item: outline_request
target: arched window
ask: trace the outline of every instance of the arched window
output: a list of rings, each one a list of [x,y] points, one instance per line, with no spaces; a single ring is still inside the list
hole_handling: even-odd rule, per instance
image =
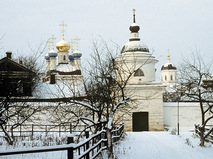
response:
[[[144,74],[142,70],[141,69],[137,69],[135,72],[134,76],[144,76]]]
[[[171,82],[173,80],[173,76],[171,74],[170,78]]]
[[[167,81],[167,76],[165,76],[165,81]]]
[[[66,56],[64,54],[64,60],[66,60]]]

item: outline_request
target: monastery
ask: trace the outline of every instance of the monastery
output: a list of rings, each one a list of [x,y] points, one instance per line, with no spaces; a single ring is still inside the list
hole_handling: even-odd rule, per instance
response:
[[[117,64],[127,70],[126,72],[131,69],[135,70],[135,73],[130,78],[126,87],[127,94],[134,100],[137,107],[133,109],[129,110],[130,115],[125,115],[121,117],[119,111],[117,115],[120,119],[120,121],[125,123],[125,131],[159,131],[164,130],[165,127],[176,127],[178,123],[182,127],[188,127],[193,128],[195,123],[200,123],[200,109],[198,103],[172,102],[163,102],[163,92],[165,88],[174,86],[177,82],[177,69],[174,64],[170,60],[170,54],[167,55],[167,62],[161,68],[161,81],[157,83],[155,75],[156,71],[155,64],[159,61],[150,52],[148,47],[142,43],[139,35],[140,27],[136,23],[135,10],[133,10],[133,23],[129,26],[130,34],[129,41],[124,45],[119,56],[115,59]],[[52,50],[49,49],[47,55],[45,56],[46,62],[46,74],[43,80],[46,83],[54,84],[63,79],[68,83],[80,86],[82,78],[81,69],[81,58],[82,54],[78,51],[78,46],[76,46],[76,50],[74,52],[71,45],[64,39],[64,23],[62,23],[62,40],[56,44],[57,52],[54,49],[53,37],[48,41],[52,43]],[[72,51],[69,54],[70,46]],[[125,61],[125,65],[122,65],[123,61]],[[78,37],[75,42],[78,43]],[[123,75],[125,78],[125,73]]]

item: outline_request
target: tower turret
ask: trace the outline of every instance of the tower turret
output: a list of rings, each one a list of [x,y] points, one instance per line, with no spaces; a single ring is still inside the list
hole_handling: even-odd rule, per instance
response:
[[[170,62],[170,54],[168,49],[167,62],[167,63],[162,66],[161,69],[161,82],[164,84],[168,85],[172,85],[176,83],[176,74],[177,70],[173,63]]]
[[[116,58],[117,64],[121,66],[118,67],[122,67],[122,70],[127,70],[122,73],[122,78],[118,80],[126,79],[125,78],[125,76],[128,77],[128,73],[131,72],[135,72],[132,76],[128,81],[129,83],[134,84],[141,84],[149,82],[154,82],[155,80],[155,64],[159,61],[155,59],[155,58],[149,51],[148,47],[144,44],[142,44],[139,36],[139,32],[140,28],[136,23],[135,13],[136,9],[133,9],[133,24],[129,27],[130,33],[130,38],[128,42],[124,45],[121,51],[121,55],[120,56]]]
[[[73,40],[75,40],[76,48],[76,49],[73,53],[72,55],[74,59],[74,62],[75,70],[81,70],[81,59],[82,53],[79,52],[78,47],[78,41],[81,40],[77,37]]]

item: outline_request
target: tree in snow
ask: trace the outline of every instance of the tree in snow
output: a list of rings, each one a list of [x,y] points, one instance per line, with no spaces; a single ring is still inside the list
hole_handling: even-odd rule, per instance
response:
[[[176,85],[175,89],[176,90],[169,93],[167,91],[167,99],[169,99],[173,101],[175,100],[184,101],[192,101],[199,102],[200,106],[201,114],[201,123],[199,127],[200,143],[201,146],[204,146],[205,139],[209,136],[212,131],[213,133],[213,128],[211,128],[208,132],[204,132],[207,125],[212,122],[213,118],[213,78],[211,72],[212,74],[212,62],[207,63],[203,59],[200,54],[193,54],[190,59],[183,59],[183,61],[180,68],[179,69],[178,85]],[[176,98],[178,97],[179,99]]]

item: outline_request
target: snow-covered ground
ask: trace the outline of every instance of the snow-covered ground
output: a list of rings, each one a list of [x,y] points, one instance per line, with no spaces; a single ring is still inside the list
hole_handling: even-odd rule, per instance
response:
[[[175,135],[173,135],[169,132],[128,132],[125,137],[115,148],[115,156],[119,159],[143,159],[141,158],[148,159],[212,159],[213,157],[213,145],[208,143],[207,142],[206,147],[200,147],[199,144],[199,138],[195,137],[192,132],[181,132],[179,136]]]
[[[125,137],[114,146],[115,158],[118,159],[143,159],[141,158],[148,159],[213,159],[213,145],[209,143],[206,143],[206,147],[199,147],[199,139],[191,132],[180,132],[180,135],[173,135],[169,132],[163,131],[165,132],[129,132],[125,133]],[[63,159],[67,157],[66,151],[60,151],[52,153],[53,152],[33,154],[18,155],[14,155],[10,156],[0,157],[0,159]],[[6,147],[2,145],[0,147],[0,151],[4,151]],[[105,152],[101,158],[107,159]],[[19,149],[24,147],[22,146],[18,146]]]

